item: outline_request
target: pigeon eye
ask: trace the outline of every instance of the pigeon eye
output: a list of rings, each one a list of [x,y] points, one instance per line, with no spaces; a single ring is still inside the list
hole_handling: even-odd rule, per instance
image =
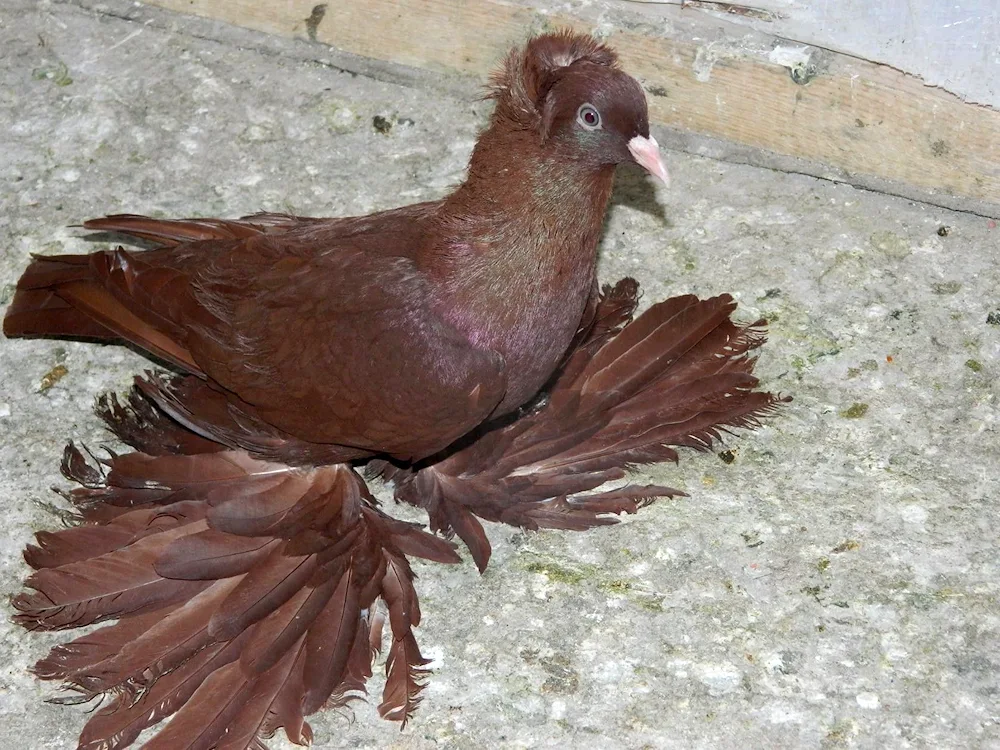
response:
[[[595,107],[588,103],[585,103],[578,108],[577,120],[581,126],[588,130],[596,130],[601,128],[601,116]]]

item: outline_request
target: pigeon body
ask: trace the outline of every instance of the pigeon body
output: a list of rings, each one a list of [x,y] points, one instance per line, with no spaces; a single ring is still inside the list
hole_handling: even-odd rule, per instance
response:
[[[171,223],[121,215],[87,222],[88,228],[128,233],[156,227],[173,245],[139,255],[111,249],[94,255],[39,259],[26,271],[5,321],[6,335],[94,335],[128,340],[159,355],[205,381],[187,394],[188,421],[209,438],[221,436],[199,402],[222,394],[241,421],[268,435],[270,450],[245,435],[225,442],[265,458],[330,462],[380,453],[410,461],[434,454],[486,420],[511,412],[536,394],[561,361],[588,307],[596,303],[596,249],[617,163],[633,159],[628,144],[650,142],[645,100],[637,83],[618,68],[612,52],[588,38],[566,34],[539,37],[511,55],[492,82],[497,111],[473,152],[466,181],[447,199],[355,218],[310,220],[263,215],[243,222],[268,226],[269,232],[223,240],[211,236],[187,241]],[[62,314],[58,331],[50,324],[50,313]]]
[[[70,443],[62,472],[82,486],[68,493],[81,523],[58,533],[42,531],[24,555],[35,571],[13,605],[28,628],[59,629],[117,621],[54,649],[34,670],[89,697],[114,695],[86,724],[80,748],[125,748],[146,728],[172,717],[146,748],[257,748],[281,726],[292,742],[312,741],[305,715],[361,695],[388,620],[387,679],[379,713],[404,723],[418,704],[425,665],[412,631],[421,619],[408,556],[454,564],[459,559],[452,542],[382,513],[358,472],[359,465],[395,483],[397,499],[426,508],[432,531],[461,538],[482,570],[491,554],[479,518],[533,528],[586,529],[679,491],[653,486],[597,490],[635,464],[677,459],[676,445],[706,450],[726,427],[753,427],[780,399],[756,390],[751,352],[763,343],[763,323],[734,324],[732,298],[683,296],[654,305],[633,322],[639,287],[630,279],[599,288],[595,273],[597,247],[617,165],[631,160],[666,182],[640,86],[619,68],[614,52],[587,36],[563,33],[540,36],[511,53],[490,84],[496,112],[475,146],[465,182],[446,198],[360,217],[323,219],[264,213],[238,219],[162,220],[123,214],[87,221],[85,227],[139,238],[155,245],[149,251],[106,250],[88,255],[36,257],[24,273],[3,324],[7,336],[64,336],[133,343],[179,372],[141,377],[125,401],[105,395],[97,409],[112,431],[136,452],[94,462]]]

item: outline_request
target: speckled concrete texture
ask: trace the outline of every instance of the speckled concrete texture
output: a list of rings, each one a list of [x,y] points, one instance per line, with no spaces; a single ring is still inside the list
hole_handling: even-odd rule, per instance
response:
[[[617,526],[581,534],[491,528],[494,558],[482,578],[472,566],[416,565],[424,619],[417,636],[435,668],[420,711],[402,733],[366,704],[313,717],[317,748],[370,748],[1000,748],[1000,642],[998,378],[1000,367],[1000,230],[989,220],[793,175],[668,153],[675,187],[660,193],[638,172],[622,171],[603,243],[602,278],[635,276],[645,289],[644,305],[676,293],[734,293],[747,320],[765,316],[773,322],[757,368],[766,386],[796,398],[762,430],[729,440],[713,454],[684,453],[681,463],[637,472],[636,479],[683,487],[691,497],[656,504]],[[6,1],[0,13],[0,301],[5,306],[30,253],[84,252],[94,247],[72,223],[110,212],[235,216],[263,209],[320,215],[354,214],[440,196],[456,183],[490,106],[462,88],[406,87],[345,73],[248,34],[236,42],[211,23],[151,19],[141,7],[109,13],[73,5]],[[0,342],[0,524],[0,589],[14,593],[27,571],[19,553],[34,531],[59,525],[58,459],[67,438],[97,447],[108,441],[90,407],[97,392],[124,389],[147,362],[128,350],[65,342],[4,340]],[[58,691],[26,671],[59,638],[25,632],[0,619],[0,748],[59,750],[74,747],[86,709],[44,703]]]

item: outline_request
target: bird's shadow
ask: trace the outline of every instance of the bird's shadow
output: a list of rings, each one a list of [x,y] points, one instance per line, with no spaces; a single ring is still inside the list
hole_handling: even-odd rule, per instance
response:
[[[128,246],[143,250],[151,250],[162,246],[161,244],[150,240],[141,239],[128,234],[109,231],[94,231],[79,227],[83,233],[80,238],[89,243],[98,244],[112,244],[116,246]]]
[[[653,217],[665,225],[669,225],[669,221],[663,204],[657,200],[656,190],[647,172],[635,165],[625,163],[617,171],[611,201],[611,206],[618,205],[627,206]]]

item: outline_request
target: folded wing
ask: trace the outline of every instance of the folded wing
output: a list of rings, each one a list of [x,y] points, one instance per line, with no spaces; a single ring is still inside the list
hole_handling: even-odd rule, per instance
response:
[[[236,423],[229,435],[243,435],[242,446],[264,457],[291,459],[296,442],[343,448],[308,457],[341,460],[381,452],[408,460],[434,454],[481,422],[504,396],[506,383],[502,358],[494,352],[478,349],[434,312],[434,292],[408,255],[420,242],[434,204],[425,204],[367,218],[319,221],[267,214],[236,221],[206,220],[162,221],[127,215],[88,222],[87,227],[130,234],[161,244],[158,249],[133,253],[120,248],[84,256],[37,257],[25,273],[3,324],[7,336],[66,335],[129,341],[202,380],[205,387],[188,386],[171,413],[210,439],[223,439],[226,424]],[[267,433],[267,440],[252,440],[256,433]]]

